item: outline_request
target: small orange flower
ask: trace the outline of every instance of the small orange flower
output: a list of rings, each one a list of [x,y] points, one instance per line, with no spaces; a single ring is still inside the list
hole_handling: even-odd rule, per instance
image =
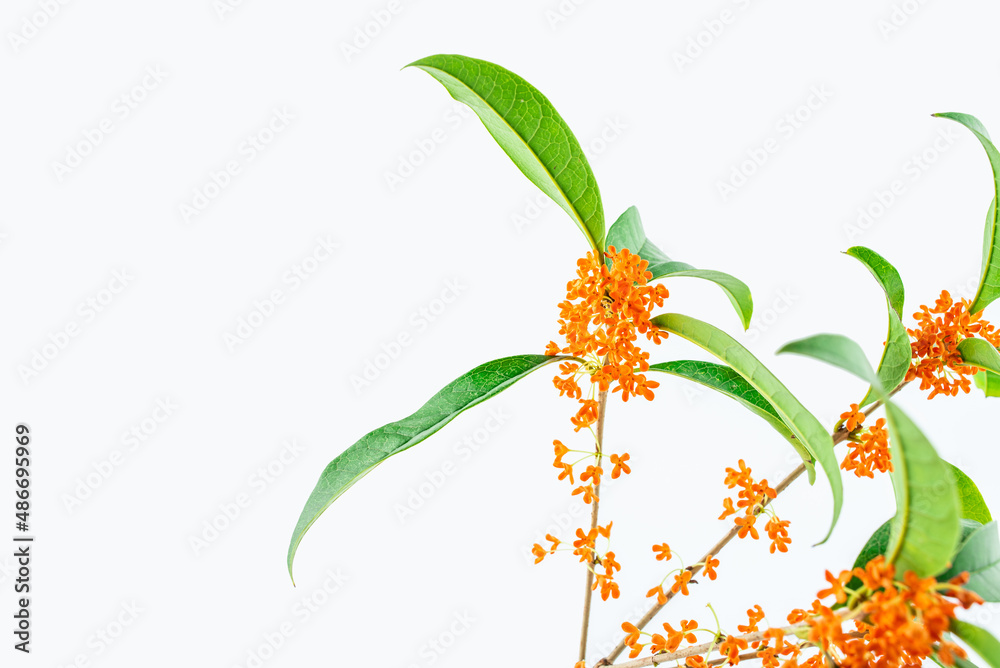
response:
[[[729,665],[735,665],[739,663],[739,655],[741,651],[748,648],[748,643],[745,639],[729,635],[719,648],[719,652],[728,659]]]
[[[582,486],[575,488],[571,495],[576,495],[583,494],[583,500],[585,504],[589,504],[596,500],[599,500],[595,493],[595,488],[591,485],[586,486]]]
[[[596,400],[588,399],[580,402],[581,406],[576,415],[571,420],[575,427],[574,431],[579,431],[592,425],[598,421],[598,403]]]
[[[818,592],[817,597],[821,599],[830,596],[834,596],[837,603],[846,603],[847,596],[843,586],[850,579],[852,575],[850,571],[845,571],[839,576],[834,576],[828,569],[825,573],[825,577],[831,587]]]
[[[758,630],[758,624],[765,616],[765,615],[760,605],[756,605],[752,608],[747,610],[748,620],[749,620],[747,625],[738,625],[737,629],[742,633],[751,633]]]
[[[703,656],[691,656],[686,659],[686,665],[690,668],[707,668],[708,664]]]
[[[855,403],[850,405],[850,410],[840,415],[840,419],[844,421],[844,427],[848,432],[852,432],[860,426],[864,422],[866,415],[859,410],[859,405]]]
[[[726,469],[727,476],[723,482],[731,489],[743,484],[750,479],[751,469],[746,466],[744,460],[741,459],[738,461],[739,471],[728,467]]]
[[[626,452],[621,455],[613,454],[610,457],[610,461],[614,466],[611,476],[613,479],[617,479],[622,473],[630,474],[631,470],[629,466],[626,462],[630,459],[630,455]]]
[[[600,466],[588,465],[584,473],[580,474],[579,478],[583,482],[592,479],[594,486],[599,485],[601,476],[603,474],[603,470]]]
[[[651,653],[655,654],[666,651],[667,643],[666,639],[661,634],[652,634],[651,638],[650,647]]]
[[[698,628],[698,623],[693,620],[681,620],[680,628],[676,630],[668,623],[664,623],[663,627],[667,634],[667,652],[673,652],[678,650],[682,642],[694,643],[698,640],[692,631]]]
[[[651,589],[647,592],[646,597],[649,598],[656,596],[658,604],[662,606],[667,603],[668,599],[665,593],[662,584]]]
[[[568,477],[571,484],[575,484],[573,473],[573,466],[567,463],[563,463],[557,467],[562,468],[558,476],[558,480],[562,480]]]
[[[612,529],[613,522],[609,522],[605,527],[598,526],[597,531],[599,535],[607,539],[610,539],[610,533]]]
[[[534,563],[537,564],[541,562],[548,553],[540,544],[537,543],[533,545],[531,552],[536,557]]]
[[[756,528],[755,529],[756,516],[751,514],[752,515],[746,515],[736,518],[735,522],[740,528],[737,535],[741,539],[745,538],[748,534],[755,540],[759,539],[759,534]]]
[[[655,555],[656,560],[659,561],[670,560],[672,557],[671,549],[667,543],[663,543],[651,547]]]
[[[558,466],[562,464],[562,457],[569,452],[569,448],[565,446],[562,442],[558,440],[554,440],[553,443],[554,447],[555,461],[554,465],[558,467]]]
[[[717,573],[715,569],[720,563],[718,559],[714,559],[713,555],[709,555],[706,560],[704,567],[704,571],[706,575],[709,579],[714,581],[717,577]]]
[[[691,580],[692,574],[690,570],[685,570],[675,576],[675,582],[671,587],[671,591],[676,594],[678,592],[685,596],[689,595],[688,584]]]
[[[731,515],[736,514],[736,510],[733,505],[733,502],[731,498],[726,498],[723,503],[724,505],[724,510],[718,519],[722,520],[726,518]]]
[[[624,622],[621,626],[622,629],[627,635],[624,640],[625,646],[631,647],[636,644],[640,637],[640,630],[633,624],[629,622]]]
[[[602,559],[602,565],[606,568],[606,573],[609,577],[613,575],[616,570],[621,571],[621,565],[616,561],[614,552],[608,551]]]

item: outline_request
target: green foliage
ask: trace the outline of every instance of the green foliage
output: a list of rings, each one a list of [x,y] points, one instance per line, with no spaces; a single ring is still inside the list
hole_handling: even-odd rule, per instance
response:
[[[1000,296],[1000,238],[998,234],[996,201],[1000,195],[1000,153],[992,142],[986,129],[978,119],[968,114],[951,112],[934,114],[935,116],[956,121],[971,131],[984,147],[992,169],[994,184],[993,200],[989,208],[985,225],[980,284],[969,310],[973,313],[979,312]]]
[[[673,261],[647,238],[637,208],[632,206],[617,219],[608,232],[606,247],[614,246],[618,250],[626,248],[649,263],[648,269],[653,275],[652,280],[670,277],[690,277],[703,279],[714,283],[722,289],[737,312],[745,330],[749,327],[753,309],[752,295],[749,289],[743,282],[728,274],[712,270],[700,270],[686,263]]]
[[[486,362],[453,381],[436,394],[412,415],[379,428],[367,434],[337,457],[326,467],[306,503],[293,533],[287,556],[288,569],[291,576],[295,554],[304,534],[325,510],[351,486],[383,461],[425,440],[464,411],[495,396],[532,372],[553,362],[577,359],[565,356],[519,355]]]
[[[709,324],[681,314],[665,314],[652,319],[652,324],[688,340],[719,358],[737,372],[775,408],[782,420],[814,460],[819,462],[829,480],[833,497],[833,516],[830,528],[822,543],[831,535],[840,513],[843,499],[843,485],[838,463],[833,451],[832,437],[819,422],[760,361],[728,334]]]
[[[921,578],[939,573],[948,566],[960,536],[961,526],[960,520],[961,506],[950,466],[940,458],[926,437],[901,409],[890,403],[885,406],[889,428],[893,468],[892,477],[896,500],[896,514],[892,522],[892,531],[885,554],[889,563],[894,563],[901,572],[912,570]]]
[[[881,394],[881,384],[860,346],[848,337],[836,334],[819,334],[787,343],[776,354],[791,353],[814,358],[849,372],[871,384]]]
[[[965,588],[977,593],[985,600],[991,602],[1000,602],[1000,537],[996,521],[983,525],[975,523],[972,530],[963,539],[952,561],[952,566],[939,576],[938,580],[945,581],[963,572],[968,572],[971,578]]]
[[[408,65],[424,70],[442,84],[454,98],[472,108],[492,136],[523,174],[566,212],[577,224],[594,250],[600,253],[604,247],[604,211],[597,182],[581,146],[569,127],[544,95],[518,75],[490,62],[459,55],[433,55]]]
[[[1000,374],[989,371],[983,370],[973,376],[974,384],[983,392],[986,397],[995,397],[1000,396]]]
[[[950,465],[955,481],[956,489],[960,501],[962,518],[976,521],[981,524],[987,524],[993,520],[992,516],[979,489],[972,479],[956,466]]]
[[[971,366],[995,373],[1000,373],[1000,354],[994,346],[984,339],[974,338],[968,338],[958,343],[958,350],[962,357],[965,366]]]
[[[857,259],[865,265],[876,279],[885,292],[888,309],[888,331],[882,356],[878,365],[877,374],[883,388],[887,391],[893,390],[904,380],[912,357],[912,353],[908,334],[902,322],[905,292],[901,277],[893,265],[875,251],[862,246],[854,246],[845,253]],[[877,392],[873,386],[859,404],[862,408],[877,400]]]
[[[807,468],[811,484],[815,478],[815,461],[784,422],[778,412],[768,400],[737,372],[730,367],[716,363],[693,360],[681,360],[650,365],[650,370],[662,372],[691,380],[721,393],[737,401],[752,412],[766,421],[784,438],[788,441],[800,456]]]
[[[963,641],[992,668],[1000,668],[1000,642],[991,633],[977,626],[957,620],[951,620],[950,630],[953,634]]]

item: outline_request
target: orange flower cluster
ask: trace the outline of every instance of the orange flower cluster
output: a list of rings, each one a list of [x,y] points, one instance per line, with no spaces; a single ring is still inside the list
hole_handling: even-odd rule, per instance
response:
[[[777,492],[769,486],[766,479],[756,483],[751,475],[752,471],[741,458],[738,463],[739,470],[727,467],[724,482],[730,490],[740,486],[735,506],[732,498],[726,498],[723,502],[724,510],[718,519],[723,520],[738,513],[738,509],[743,509],[743,514],[735,518],[735,523],[739,528],[738,537],[742,539],[749,536],[756,540],[760,538],[756,525],[758,515],[763,509],[768,500],[776,498]],[[790,522],[781,520],[773,514],[764,529],[771,540],[770,551],[773,555],[774,551],[787,552],[787,545],[792,542],[787,531]]]
[[[852,439],[848,441],[848,453],[841,464],[841,468],[846,471],[853,471],[857,477],[863,477],[874,478],[874,470],[885,473],[893,471],[885,418],[879,418],[874,425],[869,427],[866,432],[861,433],[857,441]]]
[[[663,580],[673,574],[674,581],[668,590],[674,594],[680,594],[686,596],[690,594],[688,586],[694,574],[694,568],[701,566],[709,579],[714,580],[718,577],[715,568],[721,563],[710,554],[705,562],[697,564],[691,567],[677,569],[677,572],[671,571]],[[652,549],[657,561],[670,561],[674,555],[666,542],[659,545],[653,545]],[[650,589],[646,594],[647,598],[656,597],[658,605],[667,604],[668,596],[665,590],[663,581],[658,585]]]
[[[585,365],[566,363],[560,365],[560,373],[552,382],[561,393],[580,400],[583,405],[573,422],[578,430],[597,421],[596,402],[588,404],[576,379],[582,373],[589,373],[591,382],[605,392],[613,385],[612,392],[621,391],[623,400],[627,401],[630,396],[642,396],[650,400],[658,383],[647,379],[643,373],[649,369],[649,355],[634,344],[640,334],[657,344],[668,335],[650,324],[651,308],[662,306],[669,293],[663,285],[647,285],[652,276],[647,270],[648,262],[624,249],[619,251],[610,246],[602,258],[593,252],[578,261],[577,278],[567,284],[567,299],[560,304],[559,333],[565,337],[565,347],[550,341],[546,349],[548,355],[566,354],[588,359]],[[611,260],[611,268],[606,265],[604,256]]]
[[[927,399],[935,397],[938,393],[954,396],[961,390],[966,393],[970,392],[971,384],[969,377],[979,371],[974,367],[962,366],[963,361],[958,349],[958,344],[968,338],[979,336],[996,347],[1000,347],[1000,332],[987,322],[981,319],[982,312],[974,314],[969,312],[970,302],[966,298],[956,303],[947,290],[943,290],[934,307],[921,306],[919,312],[912,314],[919,327],[907,330],[911,338],[912,360],[905,381],[920,379],[920,390],[932,389]]]
[[[666,635],[658,634],[651,634],[649,646],[652,654],[665,652],[670,653],[677,651],[683,642],[695,643],[697,639],[694,632],[699,629],[699,623],[694,620],[681,620],[680,628],[674,629],[668,622],[662,625]],[[633,624],[626,622],[621,625],[622,630],[628,634],[625,640],[625,644],[630,650],[629,658],[636,658],[647,645],[638,642],[642,632]]]
[[[806,640],[822,652],[799,663],[800,648],[796,646],[786,653],[793,656],[782,665],[788,668],[800,666],[827,666],[826,656],[842,668],[860,668],[875,665],[890,668],[919,665],[936,652],[943,664],[953,665],[956,657],[965,657],[964,649],[944,639],[959,604],[965,608],[982,603],[981,597],[961,587],[969,580],[966,572],[946,583],[939,583],[933,578],[922,579],[908,571],[900,582],[895,579],[895,568],[879,555],[862,568],[842,572],[838,577],[827,571],[828,588],[820,591],[810,610],[795,610],[787,618],[793,624],[804,622],[810,627]],[[855,606],[835,611],[818,600],[832,596],[837,603],[847,602],[849,593],[861,601]],[[850,593],[844,586],[853,576],[862,580],[862,590]],[[855,633],[845,633],[843,627],[846,622],[853,622]],[[765,664],[765,668],[774,668],[777,664]]]

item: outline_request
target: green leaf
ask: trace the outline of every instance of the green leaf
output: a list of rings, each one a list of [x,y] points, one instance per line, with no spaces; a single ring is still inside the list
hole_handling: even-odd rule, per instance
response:
[[[960,620],[952,620],[950,624],[950,631],[964,642],[992,668],[1000,668],[1000,642],[990,633],[984,629]]]
[[[837,460],[834,454],[832,438],[818,421],[760,361],[728,334],[709,324],[681,314],[664,314],[651,319],[652,324],[688,340],[716,356],[735,370],[757,390],[777,411],[780,417],[814,460],[819,462],[829,480],[833,497],[833,516],[830,528],[823,542],[831,535],[842,508],[843,485]]]
[[[896,565],[901,574],[912,569],[920,578],[936,574],[947,568],[959,540],[961,529],[961,508],[954,478],[949,465],[940,458],[926,437],[900,408],[891,403],[886,405],[886,415],[890,430],[890,443],[893,468],[892,477],[896,500],[897,511],[892,523],[892,532],[886,554],[887,560]]]
[[[490,62],[459,55],[435,55],[414,62],[407,66],[420,68],[440,82],[454,98],[473,109],[495,140],[525,176],[565,211],[584,233],[595,252],[600,253],[604,247],[604,211],[597,182],[581,146],[569,127],[546,97],[533,86],[518,75]]]
[[[898,270],[882,256],[873,250],[862,246],[854,246],[845,251],[846,254],[857,259],[865,265],[879,283],[885,292],[889,308],[895,312],[898,317],[902,320],[903,314],[905,292],[903,283]]]
[[[957,347],[963,359],[963,366],[970,366],[975,367],[996,373],[1000,373],[1000,352],[990,343],[984,339],[974,338],[967,338],[959,343]]]
[[[902,320],[902,312],[904,305],[904,289],[902,279],[894,266],[873,250],[860,246],[856,246],[846,250],[847,254],[857,259],[865,265],[883,288],[887,300],[889,325],[883,352],[876,372],[883,388],[887,391],[891,391],[904,381],[912,356],[912,352],[908,334]],[[872,386],[859,404],[862,408],[877,400],[878,391]]]
[[[475,368],[447,385],[412,415],[374,430],[366,435],[338,456],[327,466],[307,501],[293,533],[287,559],[290,576],[297,547],[306,532],[321,514],[344,492],[381,462],[423,441],[464,411],[493,397],[537,369],[557,361],[577,359],[565,356],[519,355],[487,362]]]
[[[875,388],[881,390],[881,384],[860,346],[848,337],[837,334],[819,334],[787,343],[776,354],[791,353],[814,358],[842,369],[868,382]]]
[[[995,397],[1000,396],[1000,374],[994,373],[990,371],[984,370],[972,376],[977,387],[984,392],[985,397]]]
[[[940,581],[946,581],[964,572],[969,572],[970,580],[964,587],[978,594],[987,602],[1000,602],[1000,538],[997,522],[991,522],[985,525],[978,525],[963,541],[953,559],[951,568],[936,577]]]
[[[721,393],[737,401],[752,412],[766,421],[784,438],[790,443],[802,459],[808,471],[811,484],[815,479],[815,465],[812,457],[782,420],[778,412],[769,401],[736,371],[727,366],[714,363],[694,360],[681,360],[650,365],[650,370],[662,372],[691,380]]]
[[[887,549],[889,545],[890,536],[892,528],[892,520],[888,520],[877,529],[868,540],[856,559],[853,568],[863,568],[874,558],[885,555]],[[855,584],[850,587],[855,590],[861,583],[859,579],[854,578]]]
[[[981,524],[987,524],[993,520],[992,516],[979,489],[972,479],[956,466],[949,464],[953,475],[955,479],[956,489],[959,496],[961,508],[961,516],[966,519],[973,520]]]
[[[673,261],[646,237],[638,210],[633,206],[624,212],[611,227],[608,233],[606,247],[614,246],[618,250],[625,248],[650,263],[647,269],[652,273],[652,280],[670,277],[690,277],[703,279],[714,283],[722,289],[737,312],[745,331],[749,326],[753,310],[752,296],[749,289],[743,282],[728,274],[712,270],[700,270],[686,263]]]
[[[998,234],[996,201],[1000,194],[1000,153],[990,139],[987,130],[977,118],[967,114],[950,112],[934,114],[934,116],[956,121],[971,131],[984,147],[992,169],[994,182],[993,200],[990,206],[985,226],[981,275],[979,286],[969,310],[976,314],[1000,296],[1000,238]]]

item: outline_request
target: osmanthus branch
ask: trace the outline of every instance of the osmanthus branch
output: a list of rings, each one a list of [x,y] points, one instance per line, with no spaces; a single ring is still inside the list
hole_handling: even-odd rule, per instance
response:
[[[717,556],[738,534],[740,527],[734,525],[715,545],[710,548],[700,560],[698,564],[687,568],[693,576],[699,573],[709,558]],[[644,629],[655,617],[677,594],[669,589],[666,593],[666,600],[663,604],[655,603],[635,625],[640,630]],[[777,497],[807,470],[805,464],[801,464],[774,488]],[[593,668],[612,665],[615,660],[626,648],[624,637],[607,656],[596,663]],[[834,446],[848,439],[849,433],[842,424],[838,429],[831,434]],[[656,664],[650,663],[639,663],[634,661],[616,665],[630,668]],[[756,510],[757,516],[771,503],[772,499],[766,497]],[[878,401],[867,407],[865,414],[869,415],[882,405],[883,401]],[[900,391],[907,383],[903,383],[890,393],[890,397]],[[684,656],[691,656],[699,652],[695,652]]]
[[[622,663],[616,664],[616,668],[643,668],[657,665],[671,661],[682,661],[693,656],[703,656],[713,651],[717,651],[720,644],[719,639],[717,638],[710,642],[694,645],[672,653],[661,653]],[[765,640],[767,631],[757,631],[735,637],[744,640],[749,644]],[[807,624],[799,624],[780,628],[786,636],[795,636],[797,632],[804,631],[811,627]],[[739,655],[740,660],[752,660],[758,658],[758,650],[750,650]],[[719,657],[705,662],[710,666],[720,665],[730,663],[727,657]],[[860,637],[865,635],[859,632],[844,633],[844,637]]]
[[[579,661],[585,661],[589,628],[589,621],[593,591],[594,572],[592,562],[586,570],[586,585],[579,653]],[[607,391],[600,391],[598,398],[598,419],[596,427],[596,459],[595,466],[600,466],[603,454],[603,437],[605,418],[605,410],[607,403]],[[598,527],[599,509],[600,481],[594,484],[590,531],[592,532]]]

